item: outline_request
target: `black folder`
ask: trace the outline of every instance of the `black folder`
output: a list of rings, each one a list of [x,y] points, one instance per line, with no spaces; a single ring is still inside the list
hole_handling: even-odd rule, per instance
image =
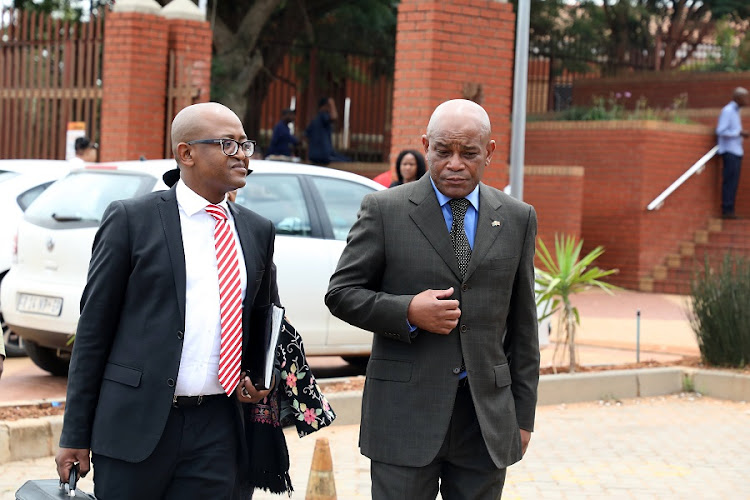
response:
[[[270,388],[275,358],[275,351],[281,329],[283,326],[284,308],[272,304],[266,306],[253,309],[250,320],[250,333],[247,346],[243,355],[243,368],[247,373],[256,389],[266,389]]]

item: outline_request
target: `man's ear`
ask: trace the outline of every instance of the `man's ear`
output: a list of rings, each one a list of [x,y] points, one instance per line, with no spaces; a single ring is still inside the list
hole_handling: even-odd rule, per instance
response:
[[[487,151],[486,164],[489,164],[491,160],[493,154],[496,148],[496,144],[494,140],[490,140],[487,145]]]
[[[186,166],[192,166],[194,162],[193,163],[192,152],[190,146],[183,142],[182,142],[177,145],[176,154],[176,159],[179,164]]]
[[[427,136],[428,135],[423,135],[422,138],[422,142],[424,150],[425,155],[427,155],[429,147],[429,140]]]

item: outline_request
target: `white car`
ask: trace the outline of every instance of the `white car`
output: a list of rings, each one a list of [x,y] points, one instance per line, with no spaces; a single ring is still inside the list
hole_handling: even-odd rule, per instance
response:
[[[25,210],[50,184],[68,173],[71,165],[66,161],[52,160],[0,160],[0,225],[0,283],[11,267],[14,250],[17,227],[23,216]],[[6,324],[0,310],[0,322],[7,356],[20,356],[26,354],[20,339]]]
[[[71,347],[70,339],[77,326],[80,299],[85,284],[93,239],[105,209],[111,201],[132,197],[167,188],[162,179],[162,173],[175,167],[174,160],[153,160],[142,162],[118,162],[110,164],[94,164],[75,170],[45,191],[27,211],[18,229],[17,262],[6,276],[0,291],[0,301],[7,306],[6,321],[23,338],[28,354],[37,365],[53,374],[64,375],[67,371]],[[293,324],[304,335],[306,352],[311,355],[338,355],[352,361],[366,360],[370,353],[372,334],[351,326],[332,316],[324,303],[324,295],[364,195],[384,187],[364,177],[332,169],[283,162],[251,161],[247,186],[238,193],[237,202],[272,220],[276,227],[275,258],[281,299]]]

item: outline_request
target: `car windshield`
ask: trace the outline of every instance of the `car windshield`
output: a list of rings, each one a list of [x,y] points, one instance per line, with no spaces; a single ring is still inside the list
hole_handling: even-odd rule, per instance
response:
[[[112,201],[130,198],[150,191],[156,182],[156,178],[150,175],[133,173],[120,173],[112,171],[79,171],[71,174],[54,183],[35,200],[26,211],[26,219],[41,225],[51,225],[74,222],[98,225],[106,208]]]

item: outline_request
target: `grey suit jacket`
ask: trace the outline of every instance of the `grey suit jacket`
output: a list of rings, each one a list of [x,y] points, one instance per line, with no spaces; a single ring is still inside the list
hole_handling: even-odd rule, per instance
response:
[[[433,461],[446,435],[457,390],[459,368],[463,355],[479,424],[492,459],[500,469],[522,459],[519,427],[533,431],[539,368],[539,358],[533,265],[537,217],[532,207],[480,182],[478,222],[473,251],[466,275],[462,280],[446,225],[428,174],[418,181],[365,196],[337,268],[330,281],[326,302],[332,313],[347,322],[375,333],[363,398],[360,444],[362,453],[376,461],[407,466],[423,466]],[[457,328],[447,336],[418,330],[410,334],[407,322],[407,309],[414,295],[426,289],[446,289],[453,286],[455,299],[460,301],[461,317]]]
[[[87,283],[81,301],[81,311],[69,373],[65,414],[60,447],[91,448],[94,453],[132,462],[142,461],[151,454],[163,432],[170,409],[179,367],[185,326],[186,273],[180,221],[175,192],[174,188],[137,198],[113,202],[106,210],[94,242]],[[247,285],[243,308],[243,346],[247,346],[252,308],[268,305],[275,288],[272,266],[275,230],[272,222],[240,206],[230,203],[246,265]],[[238,431],[242,423],[238,412]]]

